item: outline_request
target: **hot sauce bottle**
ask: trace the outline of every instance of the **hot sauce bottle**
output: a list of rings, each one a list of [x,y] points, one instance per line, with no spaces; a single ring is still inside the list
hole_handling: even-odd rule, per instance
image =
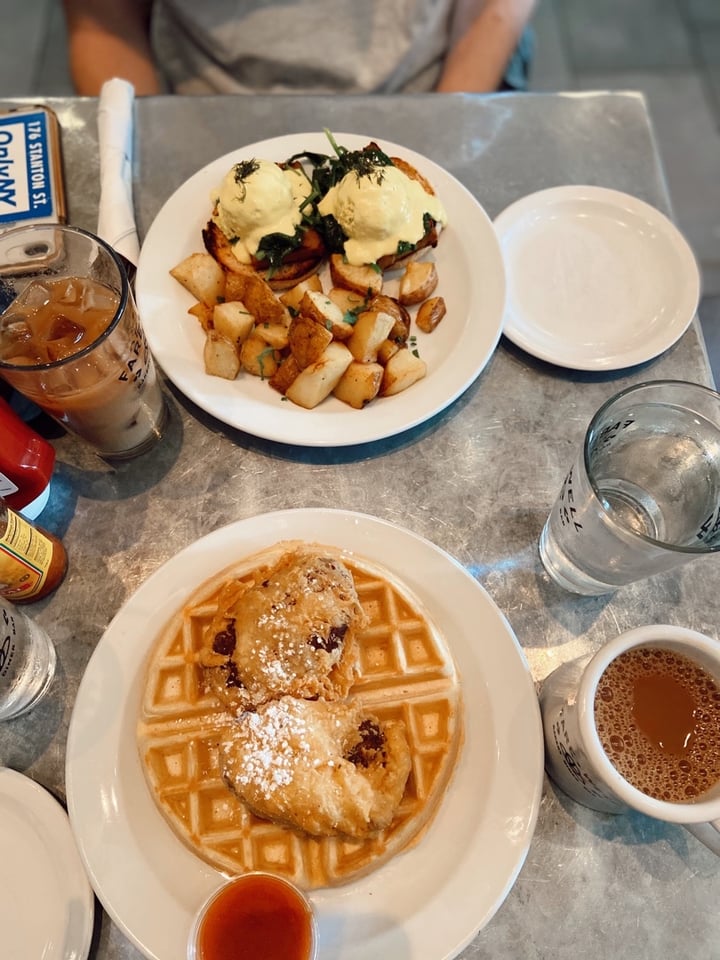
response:
[[[39,600],[57,588],[64,578],[67,568],[67,554],[61,541],[51,533],[36,526],[6,506],[4,502],[0,500],[0,596],[17,604]]]

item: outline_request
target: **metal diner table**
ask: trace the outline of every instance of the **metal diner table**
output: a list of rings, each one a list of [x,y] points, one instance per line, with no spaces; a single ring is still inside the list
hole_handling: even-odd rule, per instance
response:
[[[610,374],[577,373],[533,359],[503,339],[476,383],[444,413],[405,434],[370,445],[323,450],[272,443],[242,433],[213,420],[168,383],[172,419],[166,437],[152,452],[113,471],[69,435],[56,436],[57,464],[50,503],[38,521],[61,536],[71,557],[68,576],[55,595],[27,609],[56,639],[60,667],[50,695],[32,714],[0,725],[0,763],[25,773],[65,801],[65,743],[75,695],[87,661],[111,619],[142,582],[166,560],[203,535],[232,521],[276,509],[329,505],[376,515],[424,536],[451,554],[483,585],[513,627],[537,682],[566,660],[592,650],[620,631],[649,622],[676,623],[716,636],[720,569],[712,559],[599,598],[579,598],[556,589],[542,570],[537,551],[538,535],[589,417],[607,396],[641,379],[680,379],[712,383],[699,324],[696,319],[678,343],[651,363]],[[645,100],[630,92],[544,95],[361,97],[146,98],[136,101],[134,199],[141,238],[166,198],[200,166],[239,146],[277,135],[327,128],[388,139],[424,154],[451,172],[481,201],[491,218],[520,196],[560,184],[594,184],[626,191],[670,213],[669,201]],[[522,956],[526,958],[625,957],[717,957],[720,879],[716,857],[683,829],[632,814],[615,816],[592,812],[569,801],[546,780],[533,842],[518,878],[498,912],[460,956],[469,960]],[[95,99],[50,99],[61,120],[71,223],[93,230],[97,223],[98,169]],[[98,905],[91,960],[138,960],[140,954]]]

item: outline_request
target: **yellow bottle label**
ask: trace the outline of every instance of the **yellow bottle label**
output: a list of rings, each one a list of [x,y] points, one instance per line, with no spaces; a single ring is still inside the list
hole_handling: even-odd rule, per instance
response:
[[[30,524],[12,511],[7,510],[7,528],[3,537],[0,537],[0,594],[10,600],[30,598],[39,592],[44,584],[51,564],[53,553],[53,543]]]

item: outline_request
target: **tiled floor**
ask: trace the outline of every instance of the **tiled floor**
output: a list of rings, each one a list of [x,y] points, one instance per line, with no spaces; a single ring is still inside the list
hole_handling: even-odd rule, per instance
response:
[[[540,0],[535,19],[537,51],[531,86],[533,90],[588,89],[639,89],[645,93],[659,145],[676,221],[690,242],[702,267],[704,295],[700,312],[716,380],[720,384],[720,0]],[[4,17],[0,40],[0,94],[5,96],[60,95],[72,93],[67,64],[64,25],[60,0],[2,0]]]

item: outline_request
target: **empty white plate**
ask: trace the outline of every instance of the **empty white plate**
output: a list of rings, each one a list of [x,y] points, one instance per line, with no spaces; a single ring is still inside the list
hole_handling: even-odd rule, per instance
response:
[[[85,960],[89,951],[93,929],[94,897],[77,849],[66,812],[50,793],[30,778],[8,768],[0,767],[0,929],[2,933],[1,955],[9,960]]]
[[[580,370],[614,370],[642,363],[659,355],[679,339],[695,316],[700,294],[700,277],[696,260],[686,240],[669,219],[652,206],[628,194],[600,187],[570,185],[538,191],[511,204],[494,221],[505,263],[508,287],[503,332],[512,342],[534,356],[565,367]]]

